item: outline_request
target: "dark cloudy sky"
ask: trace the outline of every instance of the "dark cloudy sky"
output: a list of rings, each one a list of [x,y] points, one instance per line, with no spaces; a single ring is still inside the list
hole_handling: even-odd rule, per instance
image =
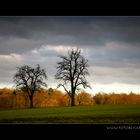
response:
[[[22,66],[23,64],[27,64],[35,67],[37,63],[40,64],[42,68],[45,68],[47,72],[48,78],[47,82],[49,87],[55,88],[57,84],[56,80],[54,80],[54,76],[56,72],[56,63],[60,60],[57,55],[64,55],[72,48],[79,48],[82,50],[82,54],[89,60],[89,68],[90,76],[87,78],[92,86],[92,90],[88,90],[88,92],[95,93],[99,91],[112,92],[110,91],[119,92],[128,92],[132,91],[137,93],[140,92],[140,16],[26,16],[1,16],[0,19],[0,87],[9,87],[13,86],[13,75],[16,71],[16,66]]]

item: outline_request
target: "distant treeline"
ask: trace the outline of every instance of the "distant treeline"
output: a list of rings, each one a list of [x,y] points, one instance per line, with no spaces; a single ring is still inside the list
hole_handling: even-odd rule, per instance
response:
[[[124,93],[119,94],[115,93],[108,93],[100,92],[95,95],[94,96],[90,94],[83,91],[82,92],[75,96],[75,104],[78,105],[86,105],[105,104],[140,104],[140,95],[135,93],[126,94]],[[36,92],[33,101],[34,99],[34,107],[38,107],[57,106],[70,106],[70,99],[68,95],[58,90],[50,89],[40,89],[40,90]],[[23,95],[23,91],[14,92],[14,89],[2,88],[4,89],[0,89],[0,108],[22,108],[29,107],[29,101],[28,96],[24,93]]]

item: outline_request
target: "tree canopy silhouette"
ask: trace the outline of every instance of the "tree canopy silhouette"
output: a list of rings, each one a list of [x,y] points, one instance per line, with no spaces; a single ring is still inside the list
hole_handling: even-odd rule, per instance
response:
[[[42,79],[47,79],[47,76],[45,70],[40,68],[40,67],[39,63],[36,68],[32,68],[27,65],[21,66],[22,67],[17,67],[17,71],[15,75],[14,76],[14,81],[16,85],[16,89],[21,90],[27,93],[30,101],[30,108],[33,108],[33,96],[35,92],[36,91],[40,89],[42,85],[43,86],[46,86],[46,83],[42,81],[44,80]]]
[[[71,106],[74,106],[75,104],[75,95],[77,90],[79,90],[79,87],[82,85],[84,88],[89,87],[91,88],[87,81],[85,76],[90,74],[89,73],[87,67],[88,69],[88,60],[84,58],[81,54],[81,50],[79,49],[75,49],[77,50],[72,49],[68,54],[67,56],[61,56],[59,57],[63,60],[62,61],[57,63],[57,72],[55,76],[56,79],[59,80],[60,84],[58,85],[58,89],[61,85],[63,87],[66,92],[67,92],[70,97],[71,101]]]

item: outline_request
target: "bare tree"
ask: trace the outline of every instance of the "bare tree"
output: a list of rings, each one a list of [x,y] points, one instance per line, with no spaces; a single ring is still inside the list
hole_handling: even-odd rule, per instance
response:
[[[56,79],[59,80],[60,80],[61,84],[58,85],[58,89],[61,85],[62,86],[69,96],[71,100],[71,106],[74,106],[75,104],[75,95],[77,90],[79,90],[79,88],[81,85],[85,88],[90,86],[87,81],[85,77],[87,75],[89,75],[88,68],[87,70],[88,64],[88,60],[84,58],[81,54],[81,50],[79,49],[75,49],[77,50],[72,49],[70,53],[69,51],[67,56],[61,56],[59,57],[63,60],[62,61],[57,63],[57,72],[55,76]]]
[[[40,67],[39,63],[36,68],[32,68],[27,65],[21,66],[22,67],[17,67],[17,71],[15,75],[14,76],[14,81],[16,85],[16,89],[21,90],[28,94],[28,95],[30,102],[30,108],[33,108],[33,96],[35,92],[36,91],[40,89],[42,85],[43,86],[46,86],[46,84],[47,83],[43,82],[44,77],[46,80],[47,76],[45,70],[40,68]]]

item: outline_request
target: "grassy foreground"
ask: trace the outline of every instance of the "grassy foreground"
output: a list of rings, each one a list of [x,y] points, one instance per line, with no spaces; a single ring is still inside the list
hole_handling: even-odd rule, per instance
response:
[[[42,108],[24,109],[1,109],[0,112],[0,123],[48,123],[140,123],[140,105],[96,105],[92,106],[85,106],[65,107],[52,107]]]

